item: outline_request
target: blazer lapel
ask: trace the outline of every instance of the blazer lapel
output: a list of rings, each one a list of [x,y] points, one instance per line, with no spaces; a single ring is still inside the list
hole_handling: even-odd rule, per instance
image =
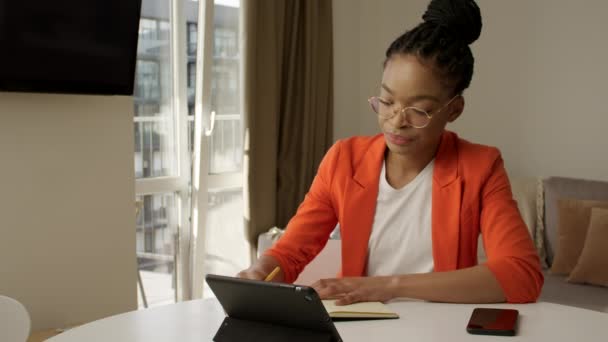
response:
[[[457,138],[455,134],[447,131],[442,134],[441,142],[435,160],[432,199],[432,232],[434,267],[437,272],[453,270],[458,268],[460,225],[460,214],[462,191],[462,181],[458,174],[458,157]]]
[[[386,147],[383,136],[378,136],[373,142],[360,161],[346,187],[344,198],[343,218],[341,235],[342,243],[342,276],[364,276],[367,261],[368,243],[374,218],[379,185],[379,177],[384,159],[384,155]]]

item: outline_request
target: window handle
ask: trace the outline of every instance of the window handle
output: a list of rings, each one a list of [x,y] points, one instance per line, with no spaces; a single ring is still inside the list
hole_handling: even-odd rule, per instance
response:
[[[209,137],[210,136],[212,135],[214,129],[215,123],[216,112],[215,111],[211,111],[210,120],[210,127],[209,129],[205,129],[205,136]]]

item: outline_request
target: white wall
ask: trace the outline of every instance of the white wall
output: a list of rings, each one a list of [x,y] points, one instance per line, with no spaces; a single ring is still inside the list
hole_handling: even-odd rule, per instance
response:
[[[479,0],[484,25],[481,38],[472,46],[477,68],[471,86],[464,95],[467,102],[464,115],[450,128],[468,140],[500,147],[510,174],[515,177],[527,177],[556,175],[608,180],[608,139],[605,134],[608,124],[608,85],[608,46],[607,42],[608,24],[604,17],[608,10],[608,2],[600,0],[571,1],[567,0],[511,0],[507,1]],[[377,124],[365,100],[377,92],[385,50],[394,38],[419,23],[429,0],[384,0],[375,2],[364,0],[334,0],[335,112],[334,135],[336,139],[357,134],[374,134],[378,132]]]
[[[0,94],[0,294],[11,296],[25,304],[33,320],[33,330],[85,322],[121,312],[133,310],[137,308],[134,207],[133,143],[133,103],[131,97],[78,96],[9,93]]]

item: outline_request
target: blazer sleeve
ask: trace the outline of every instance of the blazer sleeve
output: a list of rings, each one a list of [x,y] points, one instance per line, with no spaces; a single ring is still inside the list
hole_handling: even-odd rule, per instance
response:
[[[485,248],[488,258],[486,265],[495,276],[504,291],[507,302],[514,303],[520,303],[535,302],[539,297],[544,280],[539,258],[530,235],[513,198],[509,181],[500,153],[498,153],[488,177],[482,189],[480,225]]]
[[[340,142],[336,142],[326,154],[321,162],[317,173],[308,192],[293,218],[289,222],[284,234],[275,245],[263,254],[275,257],[278,260],[284,273],[285,281],[291,283],[295,281],[302,270],[323,249],[338,221],[337,208],[332,198],[331,188],[332,182],[340,152]]]

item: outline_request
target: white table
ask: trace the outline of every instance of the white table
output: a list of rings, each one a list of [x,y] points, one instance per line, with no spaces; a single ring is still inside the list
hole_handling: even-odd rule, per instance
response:
[[[500,304],[481,305],[444,304],[413,301],[390,302],[389,306],[400,314],[401,318],[397,320],[343,322],[336,322],[337,329],[345,342],[370,341],[441,341],[542,341],[553,342],[562,341],[575,342],[608,341],[608,314],[550,303],[540,303],[521,305]],[[224,317],[221,307],[215,299],[191,301],[117,315],[93,322],[70,330],[48,340],[53,342],[110,341],[114,342],[157,341],[211,341]],[[493,307],[516,308],[520,313],[518,336],[514,337],[480,336],[468,334],[464,328],[474,307]]]

